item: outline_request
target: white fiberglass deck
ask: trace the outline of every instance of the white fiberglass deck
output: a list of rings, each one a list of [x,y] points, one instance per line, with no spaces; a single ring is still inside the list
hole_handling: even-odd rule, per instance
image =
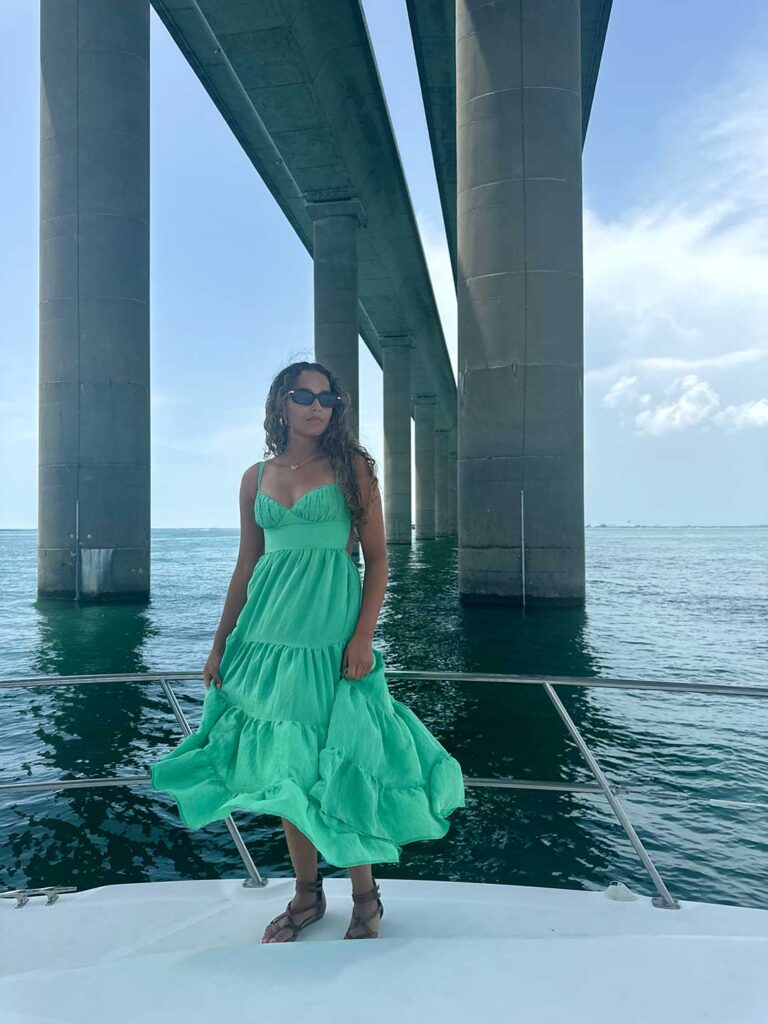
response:
[[[17,910],[13,899],[0,900],[0,1020],[5,1024],[119,1024],[146,1022],[196,1024],[253,1022],[339,1024],[344,1021],[465,1023],[471,1020],[500,1020],[530,1024],[632,1024],[651,1021],[655,1024],[764,1024],[768,1019],[768,910],[680,901],[680,910],[655,908],[647,895],[631,901],[613,900],[601,892],[474,883],[379,879],[384,913],[379,940],[342,940],[351,912],[349,878],[325,878],[328,908],[324,919],[306,929],[294,943],[261,944],[265,923],[283,908],[294,892],[292,878],[272,878],[264,888],[245,888],[240,880],[137,883],[63,894],[49,907],[41,895]]]

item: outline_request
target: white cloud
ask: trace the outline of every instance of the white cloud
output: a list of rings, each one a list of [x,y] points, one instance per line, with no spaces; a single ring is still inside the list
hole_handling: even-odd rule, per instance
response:
[[[694,373],[673,382],[668,388],[669,391],[680,390],[680,395],[672,402],[644,410],[635,417],[635,425],[641,433],[656,435],[699,425],[711,418],[720,402],[719,397],[707,383],[698,379]]]
[[[700,426],[718,426],[732,431],[749,428],[768,427],[768,400],[761,399],[719,408],[721,399],[711,385],[694,374],[686,374],[663,386],[662,391],[670,400],[642,410],[634,416],[634,426],[640,434],[659,435]],[[603,397],[603,404],[608,407],[649,406],[653,399],[650,393],[639,394],[638,376],[622,376]]]
[[[619,380],[614,383],[607,394],[603,398],[603,403],[609,407],[617,405],[620,401],[635,390],[637,385],[638,380],[638,376],[622,376]]]
[[[748,427],[768,427],[768,400],[760,399],[738,405],[728,406],[714,417],[716,422],[735,429],[742,429]]]
[[[598,382],[613,379],[617,373],[623,374],[617,384],[633,371],[643,372],[647,376],[652,373],[657,373],[661,376],[670,373],[679,374],[713,369],[726,370],[768,361],[768,348],[753,347],[748,349],[738,350],[707,356],[687,358],[676,356],[653,356],[629,358],[605,367],[589,369],[585,373],[585,379],[591,382]],[[633,376],[632,380],[639,380],[638,376]]]
[[[587,206],[584,212],[584,247],[587,384],[599,385],[602,404],[621,416],[631,406],[644,408],[626,423],[642,433],[657,435],[697,427],[733,429],[764,427],[768,388],[768,207],[764,199],[768,188],[768,60],[738,53],[733,74],[707,94],[678,109],[668,121],[666,151],[654,180],[648,179],[642,201],[614,220],[604,220]]]

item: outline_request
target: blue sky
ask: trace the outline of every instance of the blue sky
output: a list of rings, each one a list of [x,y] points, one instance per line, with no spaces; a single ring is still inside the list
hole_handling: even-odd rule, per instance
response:
[[[619,0],[614,4],[584,152],[585,386],[585,522],[744,525],[768,522],[768,14],[759,0],[664,2],[658,0]],[[237,527],[239,481],[244,469],[262,456],[264,400],[271,378],[286,361],[312,357],[312,262],[153,11],[151,15],[151,257],[152,519],[153,527]],[[39,12],[37,0],[0,0],[0,31],[6,43],[0,74],[0,213],[4,242],[0,250],[2,385],[0,392],[0,469],[4,483],[0,528],[37,527],[39,92]],[[365,11],[452,359],[456,366],[455,298],[404,0],[364,0]],[[383,467],[381,372],[361,341],[360,356],[361,439]]]

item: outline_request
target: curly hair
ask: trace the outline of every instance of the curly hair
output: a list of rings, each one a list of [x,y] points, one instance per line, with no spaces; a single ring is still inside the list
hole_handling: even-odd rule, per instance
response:
[[[288,425],[284,412],[289,390],[294,387],[302,371],[311,370],[320,372],[328,378],[330,389],[341,396],[341,402],[336,404],[326,429],[319,439],[320,448],[329,458],[339,476],[339,484],[345,494],[354,526],[366,520],[370,503],[364,507],[354,463],[355,455],[363,456],[368,466],[372,480],[370,495],[371,499],[379,485],[375,460],[350,432],[347,411],[351,405],[350,395],[343,383],[325,366],[317,362],[297,361],[287,365],[276,374],[270,386],[266,402],[264,425],[265,433],[264,454],[281,455],[288,447]]]

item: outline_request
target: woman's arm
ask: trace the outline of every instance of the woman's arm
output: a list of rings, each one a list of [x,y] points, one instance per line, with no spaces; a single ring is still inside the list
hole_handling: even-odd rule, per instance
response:
[[[247,598],[247,587],[254,570],[256,563],[264,552],[264,531],[256,522],[254,511],[256,492],[256,475],[258,463],[245,471],[241,481],[239,497],[240,519],[240,543],[237,561],[228,589],[220,622],[214,638],[213,650],[222,655],[227,638],[234,628]]]
[[[341,676],[354,679],[360,678],[368,673],[373,666],[372,639],[386,591],[388,576],[388,557],[380,492],[378,486],[373,487],[373,480],[366,461],[361,455],[356,457],[356,468],[363,505],[366,506],[370,498],[366,522],[358,524],[358,533],[363,551],[365,566],[361,606],[355,631],[346,646],[342,657]]]
[[[358,533],[364,557],[365,567],[361,608],[355,633],[369,637],[373,636],[386,592],[388,577],[388,558],[381,496],[378,486],[373,487],[373,480],[367,463],[362,456],[356,456],[357,472],[363,505],[366,506],[370,500],[367,519],[358,525]]]

